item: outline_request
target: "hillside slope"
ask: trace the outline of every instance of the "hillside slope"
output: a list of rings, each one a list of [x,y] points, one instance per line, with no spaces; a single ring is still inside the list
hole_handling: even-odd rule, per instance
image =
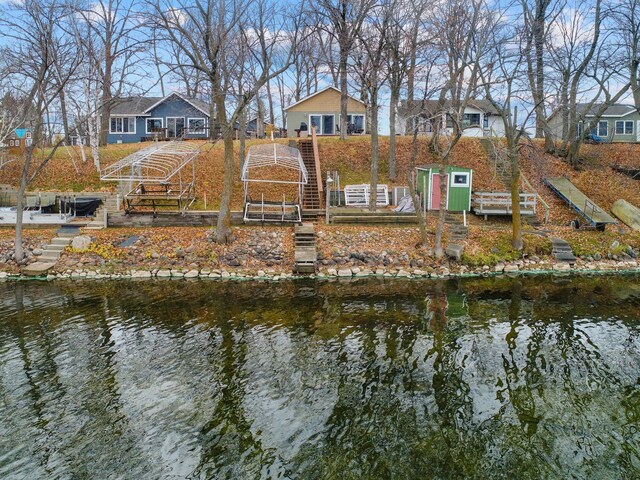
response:
[[[640,168],[640,144],[614,144],[610,145],[587,145],[583,147],[584,165],[581,171],[575,171],[559,159],[542,153],[540,147],[533,151],[529,148],[522,149],[522,169],[537,191],[551,207],[551,222],[564,224],[576,216],[572,210],[543,184],[543,177],[565,175],[600,206],[608,210],[619,197],[640,206],[640,182],[631,179],[612,169],[613,164]],[[101,182],[87,152],[88,162],[81,162],[78,146],[68,150],[60,149],[31,187],[32,190],[77,191],[115,190],[115,184]],[[319,138],[319,151],[323,177],[327,171],[338,170],[342,184],[369,182],[371,145],[369,137],[352,137],[345,141],[334,138]],[[196,187],[199,199],[196,208],[202,208],[205,195],[207,199],[207,208],[217,208],[222,190],[222,180],[224,172],[224,152],[221,143],[205,145],[196,165]],[[474,169],[473,190],[505,190],[494,173],[484,150],[476,138],[462,138],[452,153],[451,164]],[[406,185],[411,153],[411,137],[397,137],[397,155],[398,175],[395,182],[390,182],[388,176],[389,138],[380,139],[380,183]],[[147,145],[146,144],[110,145],[101,149],[103,167]],[[21,165],[17,161],[0,169],[0,182],[17,186]],[[290,193],[290,187],[275,187],[270,185],[255,189],[252,193],[257,199],[263,191],[280,198],[283,193]],[[418,164],[427,164],[435,161],[429,156],[427,138],[420,138]],[[243,195],[241,182],[237,181],[234,191],[233,208],[241,208]],[[239,162],[236,161],[236,176],[239,177]],[[249,145],[266,141],[250,141]],[[236,142],[236,160],[239,147]],[[280,143],[288,143],[283,138]]]

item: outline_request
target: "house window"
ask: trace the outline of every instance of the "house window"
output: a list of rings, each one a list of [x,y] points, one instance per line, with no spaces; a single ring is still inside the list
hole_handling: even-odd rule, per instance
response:
[[[448,114],[446,114],[446,128],[453,128],[453,124],[454,124],[452,115]]]
[[[349,134],[363,134],[365,130],[364,123],[364,115],[360,114],[347,114],[347,128]]]
[[[163,119],[161,118],[148,118],[145,120],[146,128],[146,134],[151,134],[161,132],[163,128]]]
[[[205,134],[205,118],[188,118],[188,134]]]
[[[333,114],[317,115],[309,115],[309,123],[312,127],[316,127],[316,133],[320,135],[333,135],[335,132],[335,117]]]
[[[615,124],[615,132],[617,135],[621,135],[626,134],[626,135],[633,134],[633,121],[616,121]]]
[[[465,113],[463,117],[462,127],[464,128],[471,127],[476,127],[480,126],[480,114],[478,113]]]
[[[16,146],[14,147],[19,147],[20,145],[20,140],[18,139],[16,139],[14,145]]]
[[[467,172],[460,172],[451,174],[451,187],[469,187],[469,180],[470,174]]]
[[[110,133],[136,134],[135,117],[110,117]]]
[[[600,137],[607,137],[608,135],[608,122],[606,121],[601,121],[599,122],[598,122],[597,126],[591,129],[590,133],[598,135]]]
[[[10,146],[13,147],[14,145],[14,140],[10,140]]]
[[[310,114],[309,119],[310,130],[315,127],[316,128],[316,132],[317,134],[321,134],[321,128],[322,116],[318,115],[311,115]]]
[[[484,114],[483,119],[483,127],[484,129],[488,129],[489,127],[489,116],[488,114]]]
[[[32,139],[28,137],[25,141],[25,145],[26,147],[30,147],[32,144]]]

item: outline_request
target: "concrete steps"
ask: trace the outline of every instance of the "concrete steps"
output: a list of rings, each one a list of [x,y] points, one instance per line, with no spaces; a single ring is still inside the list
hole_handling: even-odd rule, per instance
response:
[[[465,243],[468,237],[468,228],[462,224],[454,223],[449,229],[449,243],[446,249],[446,255],[451,258],[457,261],[460,261],[465,247]]]
[[[306,223],[295,227],[295,271],[298,273],[305,273],[314,274],[316,271],[316,265],[317,255],[315,229],[313,225]]]
[[[55,266],[65,248],[70,244],[73,238],[79,234],[79,227],[63,227],[58,230],[57,234],[44,249],[43,254],[39,256],[38,261],[23,268],[22,273],[28,276],[42,276],[46,275],[47,271]]]
[[[550,240],[552,244],[552,254],[556,261],[562,262],[566,262],[571,264],[575,263],[577,259],[573,253],[571,248],[569,244],[564,240],[560,238],[551,238]]]

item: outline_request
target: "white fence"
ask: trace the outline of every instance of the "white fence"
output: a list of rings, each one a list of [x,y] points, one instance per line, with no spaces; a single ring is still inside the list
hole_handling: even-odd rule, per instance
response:
[[[344,189],[345,199],[345,205],[348,206],[358,207],[369,206],[370,194],[370,184],[362,184],[360,185],[346,185]],[[378,207],[384,207],[389,205],[389,194],[387,185],[381,184],[377,186],[377,196],[376,203]]]

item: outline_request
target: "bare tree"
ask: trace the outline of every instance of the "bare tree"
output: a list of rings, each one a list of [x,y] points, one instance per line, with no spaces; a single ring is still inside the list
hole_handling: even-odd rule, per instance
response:
[[[183,54],[182,64],[203,74],[208,80],[216,116],[215,121],[221,130],[225,153],[225,171],[222,197],[215,238],[218,243],[226,243],[232,240],[230,224],[231,198],[235,179],[234,126],[243,112],[265,84],[289,68],[296,53],[295,48],[300,31],[299,16],[278,15],[277,4],[269,0],[235,0],[208,1],[195,4],[186,0],[177,2],[148,2],[152,22],[165,41],[173,44]],[[252,84],[244,86],[242,95],[230,95],[238,90],[239,72],[243,72],[242,81],[252,78]],[[243,45],[244,50],[237,47]]]
[[[138,2],[124,0],[100,0],[77,5],[76,10],[89,27],[88,35],[93,36],[92,45],[93,62],[98,66],[101,84],[101,103],[100,144],[104,146],[107,142],[110,114],[115,99],[122,95],[133,76],[144,77],[146,72],[136,71],[133,67],[141,62],[141,54],[146,53],[145,39],[136,33],[142,28],[143,22],[136,18],[134,9]]]
[[[582,4],[576,11],[562,11],[557,17],[552,25],[555,31],[549,45],[553,66],[559,77],[557,91],[559,102],[556,114],[561,118],[561,140],[559,146],[554,147],[554,153],[564,158],[574,167],[578,165],[580,148],[590,129],[595,126],[608,107],[624,96],[630,87],[630,81],[621,84],[619,72],[622,70],[620,62],[620,46],[609,40],[614,32],[606,29],[602,8],[602,0],[596,0],[593,5]],[[578,109],[578,103],[583,103],[586,108]],[[579,124],[584,125],[582,132],[578,132]]]
[[[390,179],[395,180],[397,176],[396,155],[396,115],[402,89],[405,84],[411,83],[411,89],[407,88],[408,98],[409,103],[413,102],[413,80],[416,65],[417,53],[421,43],[425,44],[428,35],[419,36],[419,31],[422,24],[422,16],[427,6],[426,2],[419,0],[412,0],[398,2],[392,13],[392,18],[390,22],[387,44],[388,53],[387,58],[388,80],[390,95],[390,111],[389,120],[390,126],[389,159],[388,166]]]
[[[432,25],[434,42],[440,54],[439,62],[443,65],[441,73],[443,80],[442,86],[439,90],[436,106],[434,110],[433,133],[429,146],[429,151],[439,165],[440,204],[435,237],[435,255],[438,260],[444,256],[442,241],[446,212],[447,184],[448,178],[446,174],[451,152],[460,139],[464,129],[464,112],[474,93],[479,75],[480,58],[486,45],[489,25],[487,14],[483,0],[446,0],[437,6],[433,14],[434,20]]]
[[[547,151],[553,150],[553,137],[548,126],[546,106],[548,93],[545,84],[546,74],[545,70],[549,37],[549,24],[555,21],[557,15],[565,5],[564,0],[520,0],[522,15],[522,34],[524,41],[524,48],[520,51],[526,59],[526,72],[533,101],[535,105],[535,116],[536,120],[535,131],[535,136],[539,138],[544,137]]]
[[[525,135],[528,123],[535,112],[539,112],[538,103],[531,103],[531,98],[538,98],[544,103],[544,96],[530,95],[531,81],[529,76],[530,60],[526,53],[530,46],[530,38],[526,29],[521,28],[520,20],[507,9],[501,12],[495,10],[490,20],[493,24],[489,30],[491,39],[487,54],[480,64],[479,75],[487,100],[493,105],[504,125],[504,135],[506,142],[506,161],[509,166],[510,176],[510,188],[512,219],[512,247],[517,250],[523,250],[522,226],[520,208],[521,176],[519,160],[522,139]],[[518,119],[519,110],[525,113]]]
[[[356,70],[362,84],[363,92],[368,100],[369,124],[371,135],[371,170],[369,207],[373,212],[377,207],[377,191],[379,168],[379,134],[378,130],[380,91],[387,78],[387,43],[392,13],[396,6],[395,0],[384,0],[370,10],[363,24],[358,33],[358,43],[354,53]]]
[[[628,78],[635,106],[640,110],[640,86],[639,82],[640,74],[640,0],[619,0],[610,7],[610,12],[613,22],[613,27],[617,33],[617,41],[621,45]]]
[[[15,261],[22,262],[24,254],[22,245],[24,196],[28,185],[35,179],[55,153],[57,148],[65,141],[63,137],[47,151],[37,149],[42,144],[45,125],[45,114],[52,103],[59,97],[61,90],[67,86],[81,60],[81,56],[70,54],[75,48],[75,42],[61,30],[60,26],[72,12],[65,5],[49,0],[24,0],[19,3],[10,3],[4,6],[0,14],[0,28],[11,43],[10,48],[5,47],[2,52],[6,70],[2,76],[9,82],[22,99],[22,118],[27,115],[23,112],[33,111],[32,143],[26,146],[17,197],[17,217],[15,229]],[[55,62],[63,58],[71,63],[62,68],[56,67]]]
[[[340,85],[341,97],[340,138],[344,140],[347,136],[348,76],[348,62],[362,26],[369,11],[375,4],[375,0],[319,0],[315,5],[317,15],[319,16],[320,28],[335,39],[338,49],[338,73]]]

